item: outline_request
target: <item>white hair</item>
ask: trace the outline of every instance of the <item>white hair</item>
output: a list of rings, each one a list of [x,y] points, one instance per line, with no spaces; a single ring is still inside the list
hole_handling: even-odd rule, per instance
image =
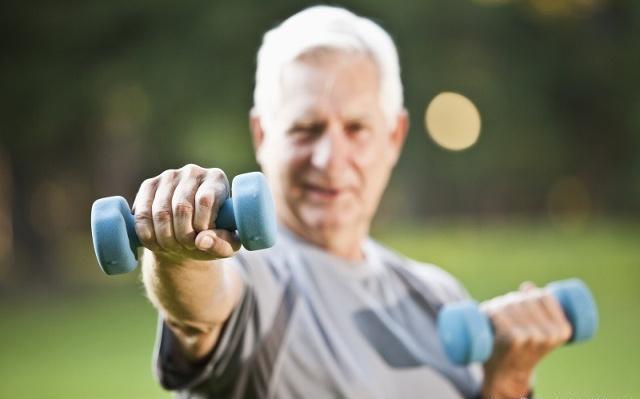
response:
[[[378,66],[380,85],[379,95],[381,108],[390,126],[395,126],[396,116],[403,108],[403,94],[397,50],[389,34],[378,25],[369,19],[358,16],[343,8],[324,6],[313,6],[297,13],[266,33],[257,55],[256,83],[254,93],[254,104],[253,113],[265,119],[273,116],[281,91],[280,80],[282,71],[285,66],[302,55],[318,48],[323,48],[352,51],[368,55]]]

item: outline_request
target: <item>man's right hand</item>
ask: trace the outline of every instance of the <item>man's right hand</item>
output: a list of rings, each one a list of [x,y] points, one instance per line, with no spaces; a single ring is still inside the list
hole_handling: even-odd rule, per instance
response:
[[[241,246],[236,233],[215,228],[215,222],[219,209],[229,195],[228,179],[220,169],[207,169],[194,165],[187,165],[177,170],[167,170],[158,176],[146,180],[142,183],[133,205],[136,233],[145,249],[141,257],[143,280],[148,296],[180,343],[185,357],[194,362],[209,354],[217,341],[222,326],[240,300],[244,284],[240,274],[233,265],[216,260],[231,257]]]
[[[155,177],[145,180],[141,185],[132,208],[135,216],[135,229],[142,245],[152,251],[158,257],[174,263],[181,263],[186,259],[201,260],[211,260],[229,257],[239,250],[241,245],[236,233],[215,228],[215,221],[220,207],[229,196],[229,185],[227,177],[222,170],[215,168],[206,169],[193,164],[189,164],[179,169],[170,169]]]

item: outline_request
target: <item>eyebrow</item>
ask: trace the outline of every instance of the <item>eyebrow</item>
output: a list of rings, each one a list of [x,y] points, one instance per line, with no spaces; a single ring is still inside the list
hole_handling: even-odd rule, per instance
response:
[[[299,114],[299,116],[293,119],[292,123],[308,123],[315,122],[327,119],[326,114],[320,111],[313,107],[305,107]],[[343,120],[350,121],[355,121],[353,120],[369,122],[370,120],[374,119],[374,115],[370,112],[364,111],[356,111],[351,114],[348,110],[339,115]]]
[[[345,115],[344,118],[345,120],[354,121],[354,120],[361,121],[369,121],[374,117],[369,113],[360,113],[362,114]]]
[[[313,124],[322,123],[326,123],[327,118],[322,115],[314,113],[303,115],[293,120],[291,123],[292,126],[299,125]],[[342,117],[343,121],[346,123],[360,122],[365,123],[370,123],[372,116],[369,114],[358,114],[350,116],[348,115]]]

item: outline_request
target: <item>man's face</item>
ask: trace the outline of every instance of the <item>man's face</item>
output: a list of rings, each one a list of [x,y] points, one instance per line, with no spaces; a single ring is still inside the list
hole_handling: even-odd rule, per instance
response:
[[[252,121],[258,159],[271,185],[280,220],[295,231],[312,237],[312,241],[323,241],[331,238],[331,234],[353,231],[353,234],[366,234],[390,174],[399,154],[406,131],[406,117],[404,113],[390,123],[383,114],[379,99],[379,76],[376,64],[367,56],[328,50],[304,55],[284,68],[281,79],[281,101],[268,131],[264,131],[259,119]]]

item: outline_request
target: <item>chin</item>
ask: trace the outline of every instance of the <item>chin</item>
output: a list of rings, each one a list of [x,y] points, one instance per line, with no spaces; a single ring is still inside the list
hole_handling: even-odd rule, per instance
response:
[[[306,209],[301,211],[301,219],[304,225],[309,229],[324,231],[333,231],[357,228],[357,216],[350,212],[344,212],[327,209]]]

